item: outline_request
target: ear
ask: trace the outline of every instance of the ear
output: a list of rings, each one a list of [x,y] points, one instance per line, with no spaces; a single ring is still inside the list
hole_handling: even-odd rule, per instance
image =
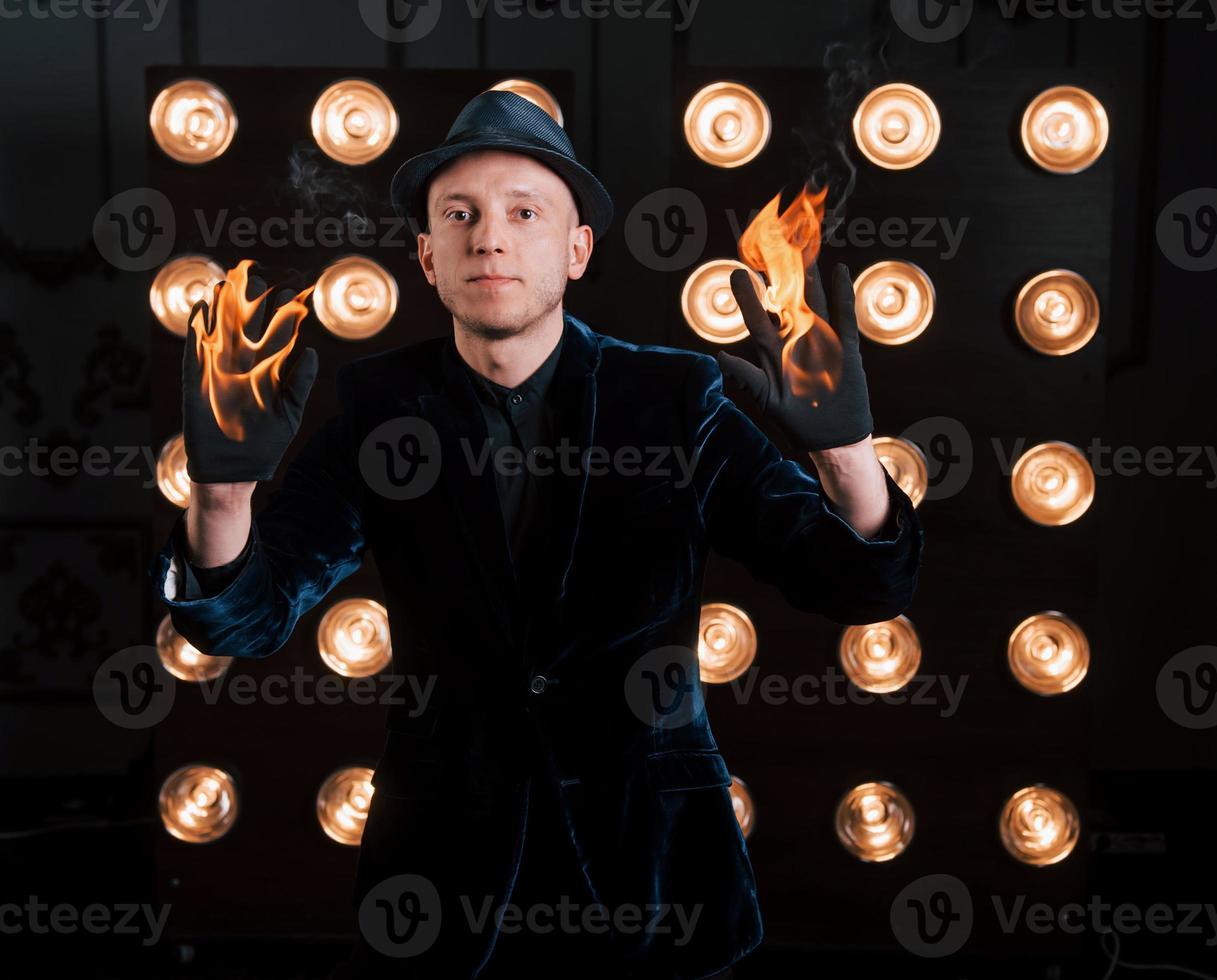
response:
[[[434,267],[434,259],[430,243],[430,233],[420,232],[417,238],[417,251],[420,264],[429,283],[434,286],[436,282]]]
[[[568,271],[568,278],[573,279],[578,279],[582,277],[592,254],[594,236],[590,225],[579,225],[572,229],[570,240]]]

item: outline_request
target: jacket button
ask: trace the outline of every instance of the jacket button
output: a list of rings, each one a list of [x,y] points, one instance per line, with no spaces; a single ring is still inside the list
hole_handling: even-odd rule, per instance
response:
[[[536,675],[531,679],[530,688],[531,692],[535,694],[542,694],[546,690],[548,683],[547,677],[540,675]]]

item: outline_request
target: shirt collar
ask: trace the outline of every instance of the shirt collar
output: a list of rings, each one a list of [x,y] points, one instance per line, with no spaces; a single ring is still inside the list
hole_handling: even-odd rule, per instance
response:
[[[501,407],[515,394],[519,394],[523,400],[518,404],[536,404],[544,399],[549,388],[569,329],[569,322],[563,317],[563,329],[553,350],[531,375],[512,389],[484,377],[470,366],[451,345],[453,354],[461,364],[472,381],[480,398]]]

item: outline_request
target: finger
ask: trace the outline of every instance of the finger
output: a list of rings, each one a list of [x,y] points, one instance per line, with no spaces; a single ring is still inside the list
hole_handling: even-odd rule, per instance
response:
[[[834,267],[833,290],[833,311],[834,319],[832,323],[843,343],[858,344],[858,332],[855,305],[855,293],[848,268],[844,263],[839,263]]]
[[[293,423],[297,423],[303,413],[305,404],[318,372],[318,356],[315,348],[309,347],[302,350],[293,368],[285,379],[283,390],[284,405]]]
[[[272,322],[276,312],[293,299],[295,293],[290,289],[281,289],[272,297],[268,294],[261,304],[258,312],[245,333],[253,343],[260,341]]]
[[[781,342],[778,327],[762,304],[757,292],[753,275],[744,269],[734,269],[730,276],[730,283],[734,297],[739,307],[747,328],[762,355],[771,359],[780,358]]]
[[[724,375],[729,377],[747,392],[758,403],[762,412],[766,411],[770,389],[770,383],[768,377],[764,371],[747,361],[723,351],[718,351],[716,358]]]
[[[822,276],[821,276],[817,260],[812,266],[808,274],[811,280],[811,292],[810,305],[813,312],[822,320],[836,326],[830,319],[829,309]]]
[[[181,405],[183,432],[187,427],[189,418],[198,426],[204,416],[200,416],[200,411],[210,414],[208,397],[203,381],[203,366],[198,349],[198,337],[194,325],[188,322],[183,348],[181,370],[181,382],[182,386]]]
[[[249,320],[244,327],[245,336],[254,343],[260,340],[269,321],[270,312],[267,308],[271,305],[265,281],[255,274],[251,274],[247,281],[246,294],[244,298],[247,302],[257,301],[259,297],[263,297],[261,301],[253,310]]]
[[[192,310],[191,316],[188,321],[182,357],[182,381],[184,392],[192,386],[200,385],[200,366],[197,355],[197,336],[194,324],[194,310]]]

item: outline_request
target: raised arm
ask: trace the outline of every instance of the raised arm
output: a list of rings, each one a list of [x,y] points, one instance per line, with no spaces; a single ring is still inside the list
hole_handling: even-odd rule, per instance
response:
[[[231,273],[232,282],[218,286],[210,304],[199,304],[192,313],[182,357],[183,431],[193,496],[149,572],[178,632],[202,652],[217,656],[263,657],[284,645],[299,617],[363,561],[362,483],[351,446],[344,412],[333,418],[311,439],[290,466],[283,484],[256,521],[251,519],[251,497],[258,481],[271,479],[298,429],[318,365],[315,350],[294,350],[298,323],[306,313],[305,294],[280,296],[272,315],[269,300],[245,300],[246,262]],[[348,404],[343,372],[339,371],[339,401]],[[201,589],[193,568],[207,581]]]
[[[686,382],[685,395],[693,451],[698,454],[694,480],[710,545],[715,551],[746,566],[758,581],[775,585],[790,604],[803,611],[817,613],[841,624],[866,624],[893,618],[906,608],[914,595],[924,535],[909,498],[883,469],[889,507],[887,521],[874,537],[864,538],[829,506],[821,482],[793,461],[784,458],[779,449],[723,391],[721,369],[711,356],[696,354]]]

